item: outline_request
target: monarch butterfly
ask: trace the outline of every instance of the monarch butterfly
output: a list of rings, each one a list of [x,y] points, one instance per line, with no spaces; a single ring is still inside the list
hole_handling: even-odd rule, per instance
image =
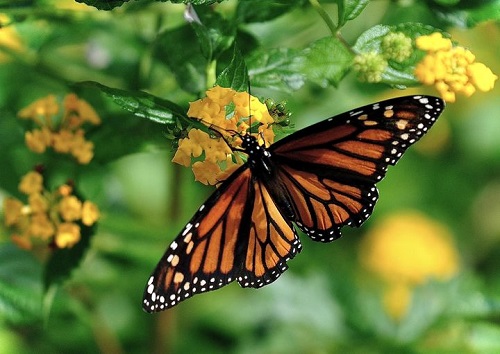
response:
[[[243,287],[259,288],[276,280],[287,268],[287,262],[301,251],[301,245],[293,223],[314,241],[329,242],[341,237],[341,227],[346,225],[358,227],[369,217],[378,198],[378,191],[375,185],[385,176],[388,166],[396,164],[408,147],[421,138],[434,123],[444,108],[444,102],[439,98],[428,96],[406,96],[371,104],[333,117],[293,133],[268,147],[259,144],[256,138],[248,134],[242,136],[242,147],[248,156],[247,162],[230,175],[199,209],[167,249],[148,281],[144,292],[143,309],[147,312],[155,312],[167,309],[196,294],[217,289],[235,280]]]

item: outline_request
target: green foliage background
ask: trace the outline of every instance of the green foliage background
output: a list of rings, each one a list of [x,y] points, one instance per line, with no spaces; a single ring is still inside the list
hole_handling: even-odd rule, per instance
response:
[[[176,119],[183,119],[188,105],[216,81],[245,90],[247,69],[253,95],[286,101],[297,129],[338,113],[385,98],[412,93],[436,94],[432,88],[418,87],[402,91],[397,89],[417,84],[410,72],[411,63],[386,73],[382,84],[359,83],[351,71],[352,49],[373,48],[384,31],[399,30],[413,37],[438,30],[448,32],[458,44],[470,48],[478,60],[500,73],[500,1],[320,1],[322,7],[315,1],[193,1],[202,24],[185,22],[183,15],[186,5],[151,1],[84,1],[93,7],[72,7],[72,1],[26,1],[0,1],[0,10],[9,15],[28,50],[21,55],[4,48],[15,60],[0,65],[0,186],[2,195],[18,196],[17,185],[21,176],[40,162],[52,168],[52,186],[73,177],[82,195],[98,204],[104,215],[82,259],[45,268],[29,253],[12,246],[7,229],[0,228],[0,353],[49,353],[60,352],[147,353],[154,352],[309,353],[448,352],[500,353],[500,157],[500,89],[461,98],[447,108],[428,138],[429,144],[445,136],[445,146],[433,151],[412,149],[379,185],[381,197],[371,219],[360,229],[344,230],[345,237],[331,244],[317,244],[302,236],[304,251],[290,262],[290,268],[276,283],[259,290],[242,289],[233,284],[217,291],[197,296],[161,314],[149,315],[141,310],[142,291],[150,273],[166,247],[212,190],[193,182],[191,172],[170,162],[174,150],[165,134]],[[380,219],[393,212],[416,208],[451,228],[461,255],[461,273],[449,283],[430,283],[417,289],[409,316],[399,324],[391,321],[382,309],[379,293],[359,285],[358,243],[365,233]],[[73,91],[93,105],[104,123],[87,134],[95,145],[95,157],[90,165],[76,167],[68,158],[34,155],[24,146],[24,129],[15,114],[35,99],[51,94],[62,96]],[[58,275],[70,270],[72,275],[64,281]],[[344,40],[331,35],[340,29]],[[322,20],[326,13],[335,21]]]

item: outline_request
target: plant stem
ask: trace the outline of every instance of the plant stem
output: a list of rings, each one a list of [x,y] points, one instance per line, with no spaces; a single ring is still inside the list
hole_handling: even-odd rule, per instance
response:
[[[312,6],[318,13],[322,18],[330,30],[332,36],[337,36],[337,27],[332,20],[328,14],[321,5],[318,0],[309,0],[309,1]]]

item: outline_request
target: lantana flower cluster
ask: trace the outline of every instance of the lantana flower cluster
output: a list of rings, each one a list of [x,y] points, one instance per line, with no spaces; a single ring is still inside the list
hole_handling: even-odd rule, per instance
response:
[[[407,313],[411,303],[413,288],[424,283],[430,279],[445,281],[457,274],[459,267],[459,257],[451,234],[445,226],[420,213],[414,212],[405,212],[390,216],[371,229],[361,243],[360,256],[361,264],[372,273],[377,275],[385,284],[385,292],[383,298],[383,304],[388,314],[395,320],[401,320]]]
[[[60,113],[61,108],[54,95],[50,95],[34,102],[27,107],[21,110],[18,114],[19,118],[33,121],[36,128],[25,133],[25,138],[26,144],[31,151],[38,153],[44,153],[47,148],[52,148],[55,152],[65,154],[71,154],[80,164],[88,164],[93,157],[93,151],[94,147],[93,143],[85,139],[85,133],[83,126],[87,123],[93,125],[97,125],[102,122],[94,109],[85,101],[79,98],[74,94],[67,94],[62,103],[62,113]]]
[[[494,84],[498,77],[486,65],[475,61],[475,56],[471,51],[460,46],[453,46],[452,41],[448,38],[444,38],[441,33],[437,32],[427,36],[421,36],[416,39],[416,45],[418,49],[426,52],[426,55],[420,63],[415,67],[415,74],[418,80],[426,85],[434,85],[444,100],[448,102],[454,102],[456,99],[456,94],[459,93],[469,97],[477,90],[485,92],[489,91],[494,88]]]
[[[212,135],[200,129],[194,128],[190,129],[186,137],[180,139],[173,161],[186,167],[191,166],[196,180],[209,185],[214,185],[222,181],[239,166],[244,162],[236,149],[241,146],[241,135],[250,133],[256,135],[260,143],[271,144],[275,137],[272,127],[273,119],[270,115],[265,104],[261,103],[256,97],[250,95],[246,92],[238,92],[230,88],[216,86],[206,91],[206,97],[190,103],[190,107],[187,113],[189,117],[197,118],[213,132]]]
[[[20,192],[26,195],[27,203],[12,197],[4,199],[5,225],[12,230],[12,241],[22,248],[31,249],[36,245],[50,245],[59,248],[69,248],[75,245],[81,238],[81,225],[90,227],[95,224],[99,217],[99,211],[96,205],[89,201],[83,201],[73,193],[73,187],[69,184],[62,185],[54,191],[50,191],[45,188],[42,174],[37,171],[31,171],[23,177],[18,187]]]

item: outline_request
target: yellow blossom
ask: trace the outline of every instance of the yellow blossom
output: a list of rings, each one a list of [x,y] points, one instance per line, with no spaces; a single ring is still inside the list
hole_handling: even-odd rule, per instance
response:
[[[188,111],[188,116],[199,119],[211,129],[217,132],[213,137],[201,130],[193,128],[189,132],[187,137],[180,139],[173,161],[185,166],[192,164],[194,173],[197,180],[207,184],[212,184],[220,182],[220,177],[226,168],[232,167],[232,163],[228,163],[229,160],[242,163],[241,158],[236,157],[240,154],[237,150],[241,144],[241,135],[249,133],[250,123],[252,124],[252,134],[258,134],[259,143],[271,144],[274,139],[274,133],[272,129],[273,119],[267,110],[267,106],[254,97],[245,92],[237,92],[229,88],[215,86],[207,91],[207,97],[190,103],[190,107]],[[216,135],[223,134],[224,138]]]
[[[59,212],[64,221],[74,221],[80,219],[82,215],[82,202],[75,196],[71,195],[63,198],[59,203]]]
[[[64,97],[62,118],[57,116],[59,109],[59,105],[54,95],[50,95],[34,102],[19,112],[18,117],[26,119],[31,119],[41,128],[26,132],[25,139],[27,146],[33,151],[37,153],[43,153],[49,147],[53,148],[55,152],[67,154],[70,153],[80,164],[86,164],[90,162],[94,155],[94,144],[86,140],[84,135],[85,133],[81,127],[86,121],[94,125],[100,124],[100,118],[92,107],[85,101],[79,98],[74,94],[69,94]]]
[[[62,223],[58,226],[56,235],[55,236],[55,242],[58,248],[70,248],[77,243],[80,239],[80,228],[77,224],[71,223],[65,222],[67,223]]]
[[[0,47],[4,47],[11,51],[16,52],[20,52],[25,48],[18,34],[13,26],[8,24],[10,20],[5,14],[0,14]],[[7,63],[10,59],[9,55],[0,50],[0,63]]]
[[[360,258],[362,265],[368,270],[377,275],[388,284],[388,292],[384,300],[387,311],[396,318],[404,314],[409,303],[409,296],[405,295],[405,287],[411,288],[424,283],[429,279],[446,280],[454,276],[458,271],[459,264],[457,252],[452,241],[452,236],[446,227],[417,212],[408,212],[391,216],[382,221],[369,232],[361,243]],[[392,303],[397,299],[398,303]]]
[[[49,96],[39,99],[32,103],[28,106],[21,110],[18,114],[19,118],[31,119],[38,123],[41,126],[45,124],[51,127],[52,122],[50,117],[54,116],[58,113],[59,109],[56,99],[55,95],[49,95]],[[41,117],[44,120],[40,120]]]
[[[39,237],[43,240],[47,240],[54,235],[55,228],[53,224],[45,213],[38,213],[31,216],[31,221],[29,227],[29,232],[31,236]]]
[[[75,157],[78,162],[82,164],[86,164],[90,162],[93,157],[93,152],[94,146],[92,142],[85,140],[83,134],[85,133],[80,129],[75,133],[71,148],[71,154]]]
[[[35,171],[31,171],[22,178],[20,183],[19,186],[19,191],[20,191],[25,194],[29,195],[35,193],[39,193],[41,192],[43,188],[42,184],[43,182],[43,178],[41,174]]]
[[[18,200],[14,198],[7,198],[5,199],[4,200],[3,205],[5,216],[5,225],[7,226],[11,226],[17,223],[19,220],[22,214],[23,203]]]
[[[49,207],[49,203],[46,198],[45,199],[41,193],[33,193],[29,195],[28,199],[30,208],[32,213],[42,213],[47,211]]]
[[[456,93],[464,94],[467,97],[471,96],[477,89],[484,91],[489,91],[494,87],[494,83],[498,77],[487,67],[484,64],[475,62],[475,57],[473,53],[466,49],[459,46],[453,47],[450,39],[445,38],[439,33],[433,33],[433,35],[417,37],[416,44],[418,48],[427,52],[427,54],[417,65],[415,69],[415,75],[419,81],[426,85],[434,85],[444,100],[451,102],[456,101]]]
[[[66,184],[62,184],[64,185],[59,186],[58,191],[59,194],[64,197],[67,196],[68,196],[72,193],[73,189],[70,185]]]
[[[451,40],[447,38],[443,38],[442,33],[436,32],[430,35],[417,37],[415,41],[417,48],[426,51],[447,51],[452,48],[452,44]]]
[[[41,129],[36,129],[29,131],[25,133],[25,140],[26,144],[30,150],[37,153],[41,153],[45,152],[46,148],[51,145],[52,137],[52,133],[46,126]]]
[[[74,136],[73,132],[70,131],[65,129],[63,129],[58,132],[53,133],[53,147],[56,152],[61,153],[68,153],[72,150]]]
[[[95,204],[89,201],[85,201],[83,204],[82,211],[82,217],[81,219],[83,224],[87,226],[91,226],[92,225],[99,219],[100,215],[99,210]]]

